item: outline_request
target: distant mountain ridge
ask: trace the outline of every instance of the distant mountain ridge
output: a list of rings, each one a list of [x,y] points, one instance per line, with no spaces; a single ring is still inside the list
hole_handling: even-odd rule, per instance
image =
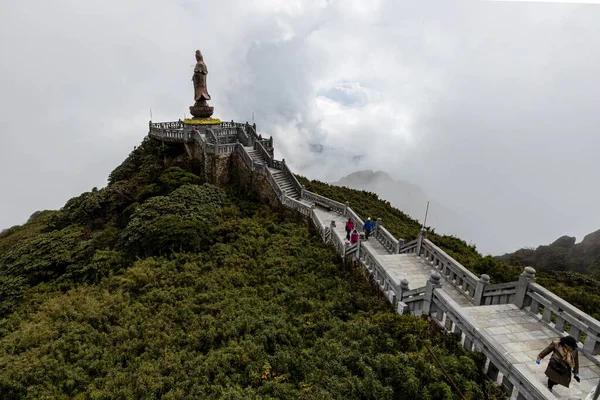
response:
[[[562,236],[549,245],[542,245],[534,249],[528,249],[524,248],[512,253],[508,253],[496,258],[512,264],[531,265],[542,271],[571,270],[584,273],[588,273],[596,278],[600,278],[600,229],[585,236],[580,243],[576,243],[576,237]]]
[[[468,220],[467,216],[461,215],[428,196],[419,186],[406,181],[393,179],[389,174],[383,171],[362,170],[350,174],[331,184],[361,190],[369,191],[377,194],[382,198],[389,201],[392,205],[422,223],[424,219],[428,200],[430,203],[426,224],[439,233],[458,236],[467,241],[473,241],[476,232],[464,223]]]

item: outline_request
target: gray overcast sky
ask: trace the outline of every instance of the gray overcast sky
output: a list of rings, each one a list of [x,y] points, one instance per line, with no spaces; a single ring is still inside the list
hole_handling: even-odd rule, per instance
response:
[[[146,135],[150,108],[156,122],[182,118],[193,97],[191,78],[195,49],[202,49],[209,71],[208,86],[217,118],[247,121],[253,110],[261,133],[275,136],[277,157],[284,157],[295,171],[311,178],[332,181],[360,169],[384,170],[396,178],[417,184],[430,196],[458,212],[471,215],[463,223],[479,232],[472,239],[482,251],[495,254],[550,242],[564,234],[581,237],[600,228],[598,169],[600,106],[600,6],[468,1],[329,0],[193,1],[101,0],[25,0],[0,2],[0,51],[1,168],[0,229],[24,222],[34,210],[60,208],[69,198],[106,183],[106,177]]]

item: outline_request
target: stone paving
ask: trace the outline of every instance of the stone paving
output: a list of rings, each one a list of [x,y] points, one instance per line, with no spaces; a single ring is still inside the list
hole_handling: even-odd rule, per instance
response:
[[[573,378],[570,388],[555,385],[553,397],[546,387],[547,379],[544,373],[548,363],[550,355],[545,358],[539,366],[535,362],[538,354],[553,340],[557,340],[559,335],[546,325],[526,311],[518,309],[514,304],[506,304],[502,305],[493,305],[465,308],[462,317],[469,318],[482,334],[488,337],[499,352],[520,372],[543,393],[547,393],[549,399],[567,399],[572,396],[584,399],[597,383],[600,375],[600,367],[582,353],[579,353],[581,383],[576,382]]]
[[[513,304],[478,306],[474,306],[468,297],[446,280],[442,279],[442,288],[462,309],[462,315],[473,323],[481,333],[489,339],[493,346],[533,384],[538,387],[541,393],[547,394],[543,399],[554,399],[567,400],[571,397],[585,399],[598,381],[600,374],[600,362],[589,359],[581,351],[579,354],[581,383],[577,383],[573,378],[570,389],[556,385],[552,394],[546,387],[547,378],[544,373],[548,363],[549,355],[538,366],[535,362],[537,356],[552,340],[556,340],[561,336],[527,311],[519,309]],[[413,254],[391,254],[373,237],[367,241],[361,241],[385,268],[398,285],[402,279],[408,279],[410,289],[424,287],[433,269],[424,259]],[[344,241],[346,235],[345,228],[346,218],[334,212],[330,212],[318,207],[314,211],[324,227],[330,225],[331,221],[335,221],[334,233]],[[517,398],[515,393],[511,398]]]

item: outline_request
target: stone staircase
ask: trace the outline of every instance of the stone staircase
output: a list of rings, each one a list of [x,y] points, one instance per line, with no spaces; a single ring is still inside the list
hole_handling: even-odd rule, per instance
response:
[[[259,150],[254,150],[253,147],[245,147],[246,152],[249,154],[255,164],[267,165],[266,164],[268,163],[266,161],[262,155]]]
[[[279,170],[274,169],[270,169],[271,172],[276,182],[280,188],[284,191],[287,196],[299,201],[300,201],[300,194],[294,186],[290,179],[286,176],[284,172]]]
[[[273,168],[267,168],[275,180],[278,186],[284,191],[286,195],[296,200],[301,201],[301,195],[290,180],[283,171]],[[246,152],[249,154],[255,164],[258,164],[267,166],[267,162],[259,150],[254,150],[253,147],[245,147]]]

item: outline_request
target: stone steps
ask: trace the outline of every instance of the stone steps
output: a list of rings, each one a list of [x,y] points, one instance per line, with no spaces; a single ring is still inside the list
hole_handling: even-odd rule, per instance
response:
[[[266,163],[266,161],[262,155],[258,150],[248,150],[247,148],[247,151],[250,156],[255,163],[265,165]]]
[[[296,189],[293,184],[288,178],[282,171],[276,171],[278,172],[273,172],[273,176],[275,181],[282,190],[285,191],[286,195],[296,200],[300,200],[300,195]]]

